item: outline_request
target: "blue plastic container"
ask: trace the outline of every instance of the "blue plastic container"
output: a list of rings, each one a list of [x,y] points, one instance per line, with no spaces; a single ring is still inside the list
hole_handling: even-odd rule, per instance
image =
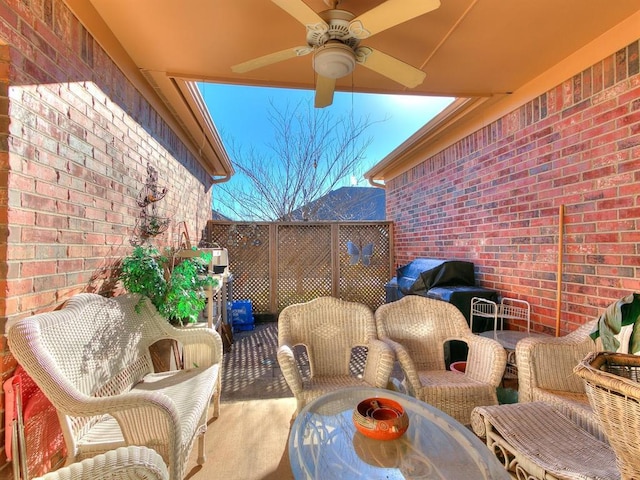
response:
[[[231,303],[231,324],[234,332],[252,330],[255,328],[254,319],[252,311],[252,304],[250,300],[238,300]]]

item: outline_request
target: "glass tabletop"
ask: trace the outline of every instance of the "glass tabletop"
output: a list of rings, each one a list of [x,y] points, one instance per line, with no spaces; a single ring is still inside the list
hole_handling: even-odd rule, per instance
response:
[[[387,390],[371,388],[346,388],[322,396],[307,405],[298,415],[293,425],[289,442],[289,452],[292,470],[296,479],[341,480],[355,479],[380,480],[409,479],[449,480],[456,479],[510,479],[508,472],[480,439],[461,424],[443,412],[425,403],[408,396]],[[361,400],[374,397],[393,399],[402,405],[409,417],[409,430],[399,439],[386,441],[370,439],[356,430],[352,418],[353,410]]]

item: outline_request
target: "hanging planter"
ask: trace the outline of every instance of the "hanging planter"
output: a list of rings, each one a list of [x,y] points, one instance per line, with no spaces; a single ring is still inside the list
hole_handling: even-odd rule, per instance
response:
[[[165,232],[168,228],[171,220],[167,217],[159,216],[151,214],[151,215],[143,213],[138,222],[136,227],[137,235],[144,238],[153,237]]]
[[[148,164],[147,169],[148,174],[146,182],[138,194],[136,201],[137,205],[141,207],[140,216],[136,222],[130,243],[135,246],[142,245],[149,239],[157,236],[167,231],[170,223],[170,218],[165,216],[161,216],[157,214],[157,209],[156,202],[164,198],[167,193],[168,189],[158,185],[158,174],[155,168]]]

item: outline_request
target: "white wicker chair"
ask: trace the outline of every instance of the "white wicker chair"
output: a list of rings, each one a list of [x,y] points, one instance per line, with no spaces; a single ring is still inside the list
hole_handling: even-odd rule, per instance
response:
[[[124,446],[137,445],[153,447],[168,465],[171,480],[182,480],[184,469],[195,440],[199,438],[199,463],[204,463],[204,439],[210,403],[213,397],[213,416],[218,417],[222,353],[222,344],[219,334],[208,328],[178,329],[171,326],[155,309],[147,299],[140,301],[138,296],[130,295],[109,299],[93,294],[78,294],[70,299],[61,310],[39,314],[18,321],[9,330],[8,341],[11,352],[59,412],[67,449],[67,464]],[[176,339],[182,346],[185,369],[154,374],[149,346],[160,339]]]
[[[518,374],[519,402],[543,401],[549,403],[580,426],[599,439],[606,440],[606,436],[596,418],[588,399],[584,384],[581,378],[574,374],[574,369],[584,358],[587,354],[604,350],[601,339],[593,340],[590,335],[598,328],[599,318],[586,323],[577,329],[562,337],[534,337],[521,340],[516,347],[516,359]],[[633,331],[633,325],[625,325],[615,336],[619,343],[618,352],[628,354],[630,337]],[[607,308],[622,305],[634,297],[626,297]]]
[[[410,394],[442,410],[464,424],[469,424],[473,407],[498,404],[496,389],[500,383],[506,366],[506,351],[497,341],[473,334],[461,312],[453,304],[416,295],[409,295],[395,302],[380,306],[375,313],[378,336],[392,347],[404,372]],[[446,370],[444,344],[451,340],[464,341],[469,348],[465,374]]]
[[[169,473],[167,468],[159,454],[153,450],[145,447],[131,446],[122,447],[70,465],[55,471],[48,473],[41,477],[34,478],[31,480],[169,480]]]
[[[594,320],[583,325],[566,336],[558,337],[539,337],[522,339],[516,346],[516,359],[518,375],[518,401],[522,403],[526,402],[543,401],[551,404],[562,413],[599,439],[605,438],[590,406],[582,379],[573,373],[574,369],[588,353],[596,351],[598,347],[589,335],[596,327],[597,321]]]
[[[366,385],[381,388],[387,387],[394,363],[393,353],[387,345],[377,339],[373,314],[367,306],[330,297],[321,297],[306,303],[291,305],[283,309],[278,318],[278,332],[279,346],[277,357],[284,376],[297,401],[296,415],[309,402],[323,394],[343,387]],[[352,354],[355,347],[367,347],[366,361],[362,375],[354,375],[350,369]],[[299,367],[295,348],[299,345],[305,345],[308,358],[308,371],[303,373]]]

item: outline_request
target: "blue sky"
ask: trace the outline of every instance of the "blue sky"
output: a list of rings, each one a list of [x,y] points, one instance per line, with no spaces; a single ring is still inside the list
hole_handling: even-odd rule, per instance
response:
[[[363,141],[371,137],[372,141],[367,148],[361,170],[339,181],[338,186],[354,185],[369,186],[362,174],[379,162],[449,104],[453,98],[390,95],[358,94],[335,92],[333,105],[324,108],[340,117],[351,117],[356,123],[367,118],[372,124],[363,135]],[[227,151],[231,155],[231,145],[240,146],[244,151],[252,150],[270,155],[268,147],[274,135],[269,119],[269,113],[272,103],[280,112],[288,108],[294,108],[301,102],[313,105],[314,91],[215,84],[199,84],[202,95]],[[226,216],[233,218],[237,217],[214,194],[212,208]],[[248,184],[246,179],[237,172],[224,187],[234,189]]]
[[[390,95],[358,94],[335,92],[333,105],[325,108],[335,111],[337,115],[349,115],[353,109],[354,118],[369,116],[370,121],[377,122],[368,129],[366,135],[374,138],[367,150],[365,171],[379,162],[450,103],[453,98]],[[231,139],[239,145],[252,145],[257,149],[269,142],[273,133],[267,117],[271,100],[276,106],[289,104],[294,107],[301,100],[314,104],[314,91],[283,89],[268,87],[248,87],[218,84],[200,84],[201,92],[224,144],[228,146]],[[362,184],[362,179],[357,180]]]

